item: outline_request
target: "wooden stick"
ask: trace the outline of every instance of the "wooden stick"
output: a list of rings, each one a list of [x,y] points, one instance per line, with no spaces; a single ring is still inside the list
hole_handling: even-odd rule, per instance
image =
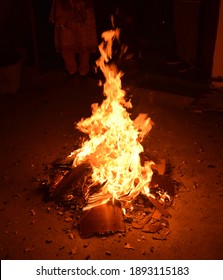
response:
[[[78,179],[86,169],[90,168],[90,164],[86,163],[82,163],[76,167],[72,168],[72,170],[66,174],[63,178],[58,184],[55,189],[55,190],[51,196],[53,199],[58,200],[61,196],[74,182],[74,181]]]
[[[168,211],[156,200],[150,196],[148,198],[151,203],[155,206],[160,213],[164,215],[164,217],[168,218],[169,216],[170,218],[170,215]]]

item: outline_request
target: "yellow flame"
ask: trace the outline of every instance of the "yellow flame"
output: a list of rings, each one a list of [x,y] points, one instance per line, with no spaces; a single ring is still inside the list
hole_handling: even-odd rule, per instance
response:
[[[129,201],[141,192],[145,194],[149,194],[149,186],[152,176],[151,162],[145,162],[142,167],[139,154],[143,151],[143,147],[140,143],[145,135],[150,131],[152,124],[151,120],[145,114],[141,114],[133,121],[126,109],[132,107],[131,101],[125,101],[125,92],[121,87],[121,79],[122,73],[117,71],[115,66],[108,63],[112,57],[112,44],[114,39],[119,39],[119,29],[108,31],[102,34],[103,41],[99,47],[101,56],[96,63],[100,68],[105,76],[104,91],[105,98],[101,105],[97,104],[92,104],[92,116],[86,119],[83,119],[76,125],[79,130],[89,135],[89,140],[85,141],[82,147],[74,152],[74,160],[73,165],[76,166],[84,162],[90,162],[92,169],[92,179],[94,183],[102,185],[100,192],[89,197],[87,209],[104,203],[111,199],[116,199]]]

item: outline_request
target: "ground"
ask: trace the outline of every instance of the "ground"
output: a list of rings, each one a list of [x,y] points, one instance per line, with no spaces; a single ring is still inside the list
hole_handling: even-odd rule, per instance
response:
[[[1,95],[0,110],[1,138],[0,152],[1,156],[0,167],[0,208],[1,222],[0,243],[0,259],[155,259],[223,259],[223,253],[222,224],[223,196],[222,176],[223,164],[222,134],[223,124],[222,112],[209,104],[213,98],[213,93],[203,91],[202,98],[184,94],[180,91],[173,93],[151,89],[147,83],[131,83],[126,80],[124,86],[133,103],[132,117],[141,112],[149,114],[155,124],[144,144],[145,150],[158,159],[165,158],[170,167],[171,177],[181,183],[181,187],[169,209],[171,216],[169,220],[170,232],[166,240],[155,240],[151,233],[143,233],[139,230],[127,228],[126,233],[122,235],[116,234],[103,237],[97,236],[86,239],[81,239],[77,230],[72,228],[72,221],[65,221],[65,217],[60,215],[56,204],[51,201],[45,202],[38,181],[45,177],[44,169],[56,159],[65,157],[79,145],[79,134],[74,128],[74,123],[91,114],[90,104],[102,101],[102,89],[98,87],[97,80],[90,78],[85,81],[76,80],[64,83],[65,74],[61,72],[51,71],[31,83],[25,83],[16,94]],[[223,99],[222,93],[217,93],[217,108]],[[126,242],[130,244],[134,249],[125,249]],[[73,236],[66,232],[70,227]],[[185,91],[190,91],[188,86]],[[190,92],[198,90],[194,88]]]

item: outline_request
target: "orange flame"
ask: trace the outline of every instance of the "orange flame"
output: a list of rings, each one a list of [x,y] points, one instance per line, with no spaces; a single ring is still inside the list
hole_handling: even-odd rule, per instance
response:
[[[92,116],[86,119],[83,119],[76,125],[79,130],[89,135],[89,140],[85,141],[82,147],[73,153],[74,158],[73,167],[85,162],[89,162],[92,168],[92,178],[93,184],[100,184],[102,186],[99,192],[89,197],[88,202],[87,209],[105,203],[111,199],[118,199],[121,201],[129,201],[140,193],[149,194],[149,186],[152,176],[151,162],[145,162],[143,167],[140,161],[140,153],[143,152],[143,147],[140,143],[145,135],[149,132],[152,126],[150,119],[145,114],[141,114],[133,121],[126,109],[132,107],[131,101],[125,101],[125,92],[121,87],[121,79],[122,73],[117,71],[116,66],[107,64],[112,57],[112,46],[113,40],[119,38],[119,29],[108,31],[102,34],[103,41],[99,47],[101,56],[96,63],[100,68],[105,76],[104,91],[105,98],[101,105],[97,104],[92,104]]]

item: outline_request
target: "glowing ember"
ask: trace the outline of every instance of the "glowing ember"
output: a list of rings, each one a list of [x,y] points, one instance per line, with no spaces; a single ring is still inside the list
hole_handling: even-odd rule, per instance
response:
[[[85,162],[89,162],[92,168],[92,185],[100,184],[102,186],[99,192],[92,195],[88,199],[87,209],[103,204],[111,200],[130,201],[140,193],[149,195],[149,186],[152,176],[151,162],[145,162],[142,167],[140,160],[140,154],[143,150],[143,146],[140,143],[152,127],[150,119],[144,114],[140,114],[133,122],[129,114],[126,109],[132,107],[131,102],[125,100],[125,92],[121,87],[121,78],[122,74],[117,72],[116,67],[108,63],[112,57],[112,46],[113,40],[119,38],[119,29],[108,31],[102,34],[103,41],[99,48],[101,56],[97,62],[105,77],[104,90],[105,99],[101,105],[97,104],[92,104],[92,117],[82,120],[76,125],[79,130],[89,135],[89,140],[85,141],[82,147],[71,154],[74,158],[73,167]]]

